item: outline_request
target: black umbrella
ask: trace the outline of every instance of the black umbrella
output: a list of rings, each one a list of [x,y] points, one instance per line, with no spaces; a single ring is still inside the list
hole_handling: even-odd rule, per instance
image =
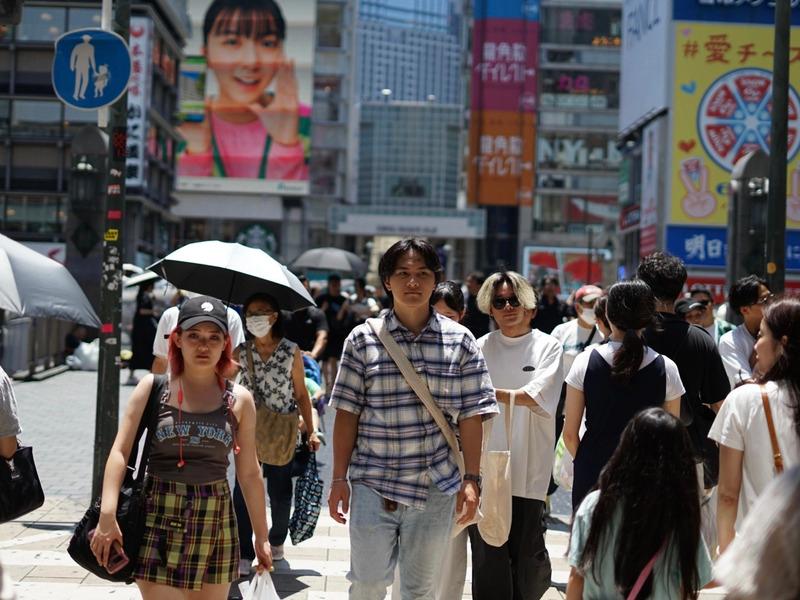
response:
[[[353,253],[342,249],[330,247],[322,247],[309,250],[303,253],[292,262],[291,267],[296,270],[301,269],[307,269],[323,271],[329,271],[341,273],[349,273],[355,275],[364,275],[366,272],[366,264],[360,257]]]
[[[295,310],[315,305],[311,296],[297,277],[265,252],[239,244],[213,241],[191,243],[176,250],[147,268],[160,274],[176,288],[216,297],[229,303],[241,304],[254,293],[264,293],[274,296],[282,309]]]

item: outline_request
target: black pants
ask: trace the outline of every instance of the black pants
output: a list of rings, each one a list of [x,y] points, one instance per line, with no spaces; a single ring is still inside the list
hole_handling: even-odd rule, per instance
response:
[[[270,503],[271,523],[269,534],[269,543],[274,546],[282,545],[287,537],[293,496],[292,479],[293,461],[283,466],[262,465],[263,474],[267,481],[267,491]],[[237,479],[234,491],[234,506],[236,514],[241,558],[253,560],[256,556],[252,540],[253,532],[244,498]]]
[[[481,539],[477,526],[468,527],[472,552],[472,595],[474,600],[539,600],[546,592],[551,584],[551,565],[548,552],[545,545],[542,517],[545,502],[513,496],[512,501],[512,518],[511,529],[508,541],[499,548],[487,544]]]

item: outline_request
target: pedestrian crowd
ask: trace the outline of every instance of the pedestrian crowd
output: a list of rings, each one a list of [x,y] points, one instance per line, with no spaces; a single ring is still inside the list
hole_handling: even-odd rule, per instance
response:
[[[397,599],[456,600],[463,596],[471,551],[471,593],[475,600],[534,600],[551,588],[551,562],[545,542],[549,499],[560,486],[571,493],[572,508],[567,599],[696,598],[702,588],[722,584],[734,598],[800,598],[798,495],[800,491],[800,300],[773,297],[764,280],[752,275],[732,283],[724,316],[710,289],[685,290],[687,274],[681,260],[659,251],[643,259],[634,278],[608,286],[584,285],[563,302],[557,277],[547,276],[535,286],[517,272],[470,273],[462,285],[444,279],[438,251],[426,241],[406,238],[386,250],[377,269],[385,301],[362,278],[354,281],[354,294],[344,293],[340,276],[332,273],[314,306],[291,312],[266,291],[247,298],[240,314],[211,296],[186,297],[155,320],[149,284],[139,292],[131,373],[150,358],[152,374],[137,382],[106,465],[98,520],[89,544],[98,564],[110,571],[117,566],[128,535],[119,519],[120,499],[145,426],[149,424],[145,513],[130,571],[145,598],[226,599],[230,582],[283,559],[285,540],[298,535],[297,506],[310,500],[292,482],[317,471],[314,454],[325,440],[318,415],[328,406],[335,410],[332,473],[327,507],[334,521],[350,524],[350,599],[383,600],[390,584]],[[3,372],[0,382],[0,456],[14,456],[20,431],[12,386]],[[231,455],[236,477],[231,490],[226,479]]]

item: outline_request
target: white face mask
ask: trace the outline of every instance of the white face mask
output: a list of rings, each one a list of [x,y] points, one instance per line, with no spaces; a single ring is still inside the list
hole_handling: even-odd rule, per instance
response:
[[[581,308],[580,316],[583,321],[592,326],[596,324],[597,319],[593,309]]]
[[[270,333],[272,325],[268,316],[252,316],[246,318],[246,322],[247,330],[253,335],[258,338],[265,337]]]

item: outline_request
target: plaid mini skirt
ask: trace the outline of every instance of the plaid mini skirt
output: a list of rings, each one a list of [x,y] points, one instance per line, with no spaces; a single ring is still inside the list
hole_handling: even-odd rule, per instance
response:
[[[239,546],[236,521],[228,482],[224,480],[207,484],[191,485],[150,477],[147,486],[147,511],[144,536],[139,552],[135,575],[136,579],[187,590],[201,590],[204,584],[230,583],[238,578]]]

